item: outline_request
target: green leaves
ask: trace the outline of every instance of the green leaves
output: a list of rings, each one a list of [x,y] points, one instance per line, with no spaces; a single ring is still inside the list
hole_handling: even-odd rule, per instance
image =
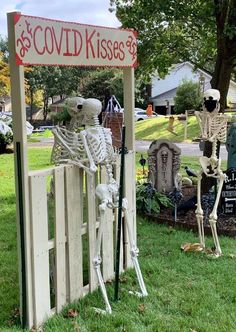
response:
[[[209,68],[209,62],[214,62],[215,56],[214,50],[216,49],[216,31],[215,16],[214,12],[215,6],[213,1],[193,0],[184,0],[180,1],[168,0],[141,0],[125,1],[117,0],[112,2],[116,4],[116,10],[117,16],[122,23],[122,27],[135,28],[138,32],[138,54],[140,66],[137,73],[144,73],[147,76],[157,70],[161,78],[167,73],[169,68],[172,64],[184,61],[191,61],[200,67]]]
[[[136,187],[136,203],[137,211],[141,213],[145,213],[154,214],[156,215],[160,213],[161,207],[171,207],[173,206],[169,198],[164,194],[159,192],[153,187],[151,183],[146,183],[142,184],[137,184]]]
[[[188,81],[186,80],[182,82],[182,83],[177,89],[175,99],[174,97],[175,107],[175,112],[178,114],[183,113],[187,110],[192,110],[192,109],[196,110],[200,107],[202,99],[199,92],[199,84],[192,81]]]

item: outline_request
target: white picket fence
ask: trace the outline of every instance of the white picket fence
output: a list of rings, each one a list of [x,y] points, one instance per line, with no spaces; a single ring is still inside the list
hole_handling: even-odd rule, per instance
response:
[[[97,228],[99,227],[98,202],[95,196],[95,190],[97,183],[104,182],[105,172],[102,168],[99,175],[91,176],[86,175],[83,170],[77,167],[66,165],[38,171],[29,172],[31,233],[32,263],[32,283],[33,317],[34,326],[38,326],[54,313],[58,313],[64,305],[82,297],[87,293],[95,290],[98,284],[92,261],[93,261]],[[102,243],[102,266],[103,276],[105,281],[114,277],[115,234],[117,213],[113,214],[112,210],[108,209],[106,213],[106,225]],[[121,254],[121,270],[132,265],[129,255],[129,245],[125,239]],[[53,178],[54,186],[54,193],[51,197],[54,219],[48,216],[53,212],[48,213],[49,196],[48,192],[49,178]],[[134,157],[132,153],[126,156],[127,163],[126,172],[127,179],[131,178],[130,172],[134,172],[133,167],[128,167],[129,159],[132,163]],[[126,195],[132,204],[135,200],[135,196],[132,190],[133,186],[126,184]],[[134,234],[136,234],[135,217],[135,211],[131,209],[130,214],[133,219]],[[119,167],[116,167],[116,175],[119,182]],[[84,265],[88,266],[88,271],[83,271]],[[86,284],[84,274],[88,275]],[[87,259],[86,264],[82,260]]]

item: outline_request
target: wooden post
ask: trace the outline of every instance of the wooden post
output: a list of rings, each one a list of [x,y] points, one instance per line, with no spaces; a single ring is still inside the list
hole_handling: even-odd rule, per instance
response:
[[[134,94],[134,68],[125,68],[123,72],[124,82],[124,123],[126,127],[126,146],[130,152],[125,156],[126,160],[124,194],[128,201],[128,205],[130,220],[131,227],[133,232],[134,239],[136,239],[136,190],[135,167],[135,137],[134,114],[135,101]],[[130,246],[127,235],[127,232],[125,232],[125,244],[124,248],[125,252],[125,267],[127,268],[132,266],[132,263],[130,255]]]
[[[126,146],[129,150],[133,151],[135,148],[135,141],[134,120],[134,109],[135,105],[134,96],[134,69],[132,68],[124,68],[123,72],[124,84],[124,123],[126,127]]]
[[[18,245],[19,269],[20,291],[21,296],[20,303],[20,308],[22,324],[22,327],[26,327],[31,328],[33,323],[32,304],[32,282],[31,259],[30,227],[29,206],[29,194],[28,171],[27,148],[26,121],[25,95],[24,86],[24,67],[16,65],[15,54],[16,56],[15,46],[14,15],[17,13],[8,13],[8,34],[9,56],[11,87],[11,96],[13,123],[14,145],[15,175],[16,197],[17,225]]]

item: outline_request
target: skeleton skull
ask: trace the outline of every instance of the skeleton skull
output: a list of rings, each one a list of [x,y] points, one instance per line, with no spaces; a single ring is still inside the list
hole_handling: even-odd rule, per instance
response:
[[[214,111],[218,112],[220,107],[219,101],[220,99],[220,93],[218,90],[214,89],[209,89],[205,91],[203,96],[204,98],[203,105],[203,109],[206,111],[210,112],[210,113]]]
[[[72,129],[76,129],[76,126],[87,125],[94,125],[94,116],[98,116],[101,111],[102,107],[102,105],[100,101],[96,99],[93,98],[85,99],[81,97],[70,97],[72,98],[67,98],[62,106],[66,106],[67,110],[71,117],[71,121]]]
[[[102,109],[102,103],[97,99],[91,98],[87,98],[89,99],[84,100],[81,111],[81,115],[83,116],[82,124],[85,125],[90,125],[91,123],[94,124],[94,117],[97,117],[100,113]]]
[[[67,108],[68,112],[72,118],[76,117],[77,116],[79,112],[82,107],[83,101],[84,103],[84,98],[80,97],[71,97],[66,99],[64,104]]]

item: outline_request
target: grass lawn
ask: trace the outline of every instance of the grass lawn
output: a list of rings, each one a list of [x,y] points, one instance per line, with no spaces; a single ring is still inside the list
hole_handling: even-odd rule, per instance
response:
[[[90,332],[94,331],[161,332],[236,332],[236,257],[235,240],[224,237],[220,238],[222,248],[224,255],[217,259],[212,259],[202,254],[180,252],[180,247],[183,242],[198,242],[196,234],[177,230],[170,227],[157,225],[139,216],[137,221],[138,225],[138,241],[140,252],[140,264],[149,294],[147,298],[142,299],[131,296],[127,291],[137,289],[136,277],[133,270],[128,271],[121,277],[120,294],[120,302],[112,303],[113,309],[113,315],[100,316],[95,313],[92,307],[105,307],[99,290],[64,309],[61,314],[52,318],[45,324],[44,331],[86,331]],[[0,313],[0,331],[8,332],[21,331],[13,316],[13,309],[19,307],[18,279],[16,245],[15,204],[13,168],[13,154],[0,155],[0,295],[1,308]],[[29,163],[30,169],[44,168],[50,166],[50,149],[33,149],[29,150]],[[183,156],[183,165],[186,163],[196,170],[197,158],[191,159]],[[78,315],[73,318],[68,318],[68,308],[74,308]],[[109,297],[113,299],[113,285],[107,285]],[[211,238],[207,238],[207,245],[211,246],[213,242]]]
[[[143,121],[139,121],[135,123],[135,136],[136,140],[146,140],[167,139],[174,142],[184,142],[184,121],[180,121],[175,118],[174,124],[174,128],[176,135],[167,130],[169,118],[167,117],[157,117],[159,118],[154,118]],[[199,136],[199,126],[195,116],[191,116],[188,120],[187,141],[191,141]]]

